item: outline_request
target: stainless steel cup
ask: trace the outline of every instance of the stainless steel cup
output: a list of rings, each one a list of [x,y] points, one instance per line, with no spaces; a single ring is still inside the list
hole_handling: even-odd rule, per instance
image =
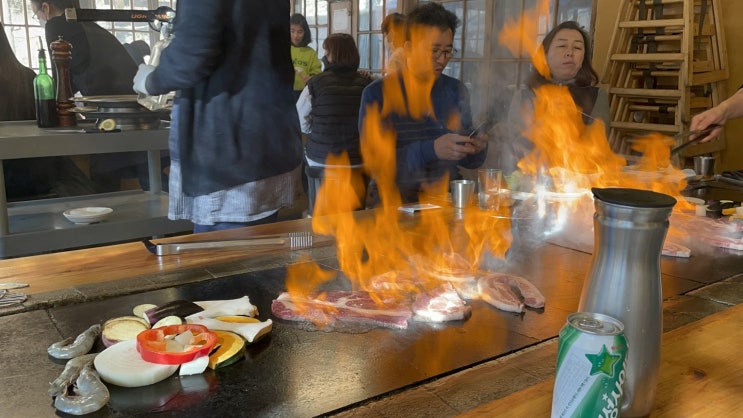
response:
[[[714,177],[714,169],[715,157],[711,156],[693,156],[694,166],[694,170],[696,174],[701,176],[704,178],[710,178]]]
[[[450,182],[450,186],[453,204],[455,208],[464,208],[470,206],[475,192],[475,181],[471,180],[454,180]]]

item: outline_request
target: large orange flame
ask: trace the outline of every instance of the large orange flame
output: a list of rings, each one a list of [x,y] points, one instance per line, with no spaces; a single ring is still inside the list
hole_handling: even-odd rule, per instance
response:
[[[409,298],[412,290],[435,287],[440,281],[432,271],[477,271],[485,254],[503,258],[512,241],[509,206],[503,204],[497,214],[473,208],[454,210],[446,199],[448,178],[427,185],[419,201],[441,206],[446,209],[425,211],[414,217],[399,211],[402,201],[396,185],[396,133],[384,119],[391,113],[407,113],[416,119],[433,113],[430,92],[434,79],[431,56],[432,43],[438,34],[434,31],[421,31],[410,34],[423,47],[406,50],[406,68],[402,69],[401,77],[387,77],[383,84],[384,107],[369,106],[363,125],[361,149],[366,174],[376,181],[382,205],[374,211],[354,212],[361,204],[357,197],[359,188],[364,188],[361,173],[349,169],[346,155],[328,157],[326,179],[318,192],[312,226],[316,233],[334,236],[337,243],[337,256],[340,269],[355,290],[367,290],[380,301]],[[540,200],[532,216],[545,216],[549,211],[555,229],[566,228],[590,232],[594,209],[590,196],[590,187],[624,187],[652,190],[680,198],[675,210],[687,210],[692,206],[681,199],[679,191],[685,186],[683,173],[670,165],[670,138],[654,134],[634,140],[635,149],[643,155],[636,165],[628,167],[626,158],[611,152],[604,123],[598,120],[585,125],[582,111],[575,103],[566,86],[544,85],[534,91],[533,109],[526,113],[525,129],[520,134],[529,139],[535,147],[517,165],[525,178],[531,178],[531,190],[520,190]],[[549,15],[549,0],[539,0],[536,9],[525,12],[521,19],[508,22],[499,36],[499,41],[517,53],[520,46],[529,51],[535,68],[549,80],[549,72],[544,51],[539,42],[537,22]],[[313,262],[301,267],[291,266],[287,279],[287,290],[295,295],[321,297],[316,290],[336,276]],[[459,118],[444,121],[453,130],[459,126]],[[414,260],[427,259],[431,264],[410,263]],[[408,286],[411,276],[415,278],[416,286]],[[381,288],[376,281],[380,278],[387,282]],[[549,204],[541,201],[549,196]]]
[[[411,264],[410,260],[420,255],[443,268],[459,268],[463,259],[467,270],[476,270],[484,253],[488,252],[502,258],[511,242],[509,219],[473,208],[458,211],[452,219],[451,203],[447,202],[448,177],[425,186],[425,191],[419,198],[420,203],[432,203],[445,209],[426,211],[415,217],[400,211],[402,200],[396,185],[396,133],[384,119],[391,113],[406,114],[419,119],[434,113],[430,92],[435,79],[431,57],[432,43],[439,36],[438,30],[412,31],[411,38],[422,47],[406,50],[407,67],[401,71],[401,77],[387,77],[383,83],[383,107],[369,106],[362,128],[361,152],[364,160],[366,173],[376,182],[382,205],[372,212],[352,212],[360,207],[356,192],[362,185],[361,174],[349,169],[347,156],[329,156],[327,163],[325,179],[317,194],[312,222],[313,232],[336,237],[337,257],[341,271],[355,290],[367,290],[380,302],[408,298],[411,290],[432,288],[441,283],[426,270]],[[304,263],[308,266],[293,266],[289,269],[286,286],[290,294],[321,298],[316,292],[325,282],[334,278],[333,274],[321,268],[315,263]],[[459,128],[460,120],[456,115],[445,123],[453,129]],[[406,284],[413,275],[417,286],[411,287]],[[381,288],[375,280],[381,277],[387,282]]]

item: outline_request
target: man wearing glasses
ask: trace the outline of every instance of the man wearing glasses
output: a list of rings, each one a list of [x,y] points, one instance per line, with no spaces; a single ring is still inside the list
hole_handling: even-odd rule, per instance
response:
[[[359,123],[363,150],[372,136],[391,129],[396,136],[396,171],[395,182],[403,203],[418,202],[419,194],[430,184],[446,178],[453,179],[461,178],[457,167],[476,168],[484,163],[487,152],[487,134],[468,136],[472,128],[472,119],[467,88],[458,80],[442,73],[454,53],[453,42],[454,33],[459,21],[457,17],[438,3],[426,3],[412,10],[408,16],[405,47],[406,65],[398,74],[393,74],[369,84],[362,96]],[[382,194],[381,200],[397,196],[385,196],[384,173],[373,172],[376,184],[371,184],[370,201],[378,205],[375,194],[377,186]],[[365,163],[372,168],[380,163],[373,158],[383,154],[383,150],[368,149],[370,156],[364,155]],[[380,119],[370,116],[379,112]],[[364,129],[365,121],[369,126]]]

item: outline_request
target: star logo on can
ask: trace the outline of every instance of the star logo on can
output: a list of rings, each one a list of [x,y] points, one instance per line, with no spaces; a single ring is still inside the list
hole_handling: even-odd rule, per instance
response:
[[[611,378],[614,374],[615,366],[622,356],[616,355],[611,355],[604,344],[598,354],[584,354],[591,364],[591,368],[590,375],[595,375],[599,373],[603,373]]]

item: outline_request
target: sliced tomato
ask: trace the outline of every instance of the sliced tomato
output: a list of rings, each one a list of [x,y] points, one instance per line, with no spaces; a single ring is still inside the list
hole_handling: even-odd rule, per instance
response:
[[[208,355],[217,343],[218,339],[216,334],[208,330],[205,326],[196,324],[182,324],[161,327],[140,332],[137,336],[137,350],[140,354],[143,360],[154,363],[173,365],[181,364],[192,360],[201,356]],[[177,352],[167,351],[167,340],[188,330],[195,335],[190,344],[186,346],[184,351]]]

